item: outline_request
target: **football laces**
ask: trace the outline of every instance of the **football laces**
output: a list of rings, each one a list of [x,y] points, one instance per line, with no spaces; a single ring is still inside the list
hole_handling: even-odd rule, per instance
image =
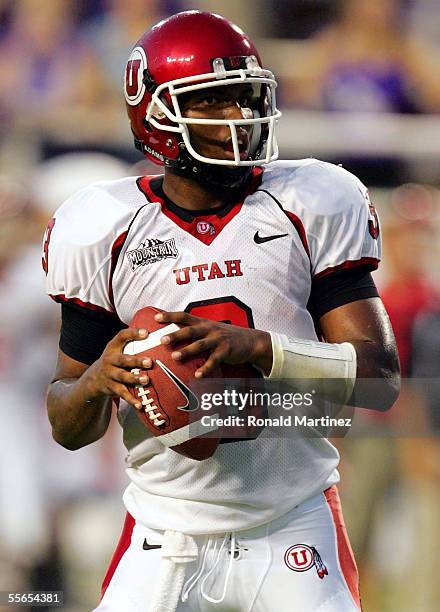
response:
[[[143,409],[155,426],[159,427],[165,423],[166,421],[158,408],[154,403],[154,399],[152,397],[148,397],[150,393],[150,389],[148,389],[141,385],[136,385],[137,391],[143,407]],[[140,371],[139,369],[132,369],[130,372],[136,375],[139,375]]]

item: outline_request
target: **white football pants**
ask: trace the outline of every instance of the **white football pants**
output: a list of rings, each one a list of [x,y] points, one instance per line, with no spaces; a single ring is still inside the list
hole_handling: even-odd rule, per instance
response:
[[[158,532],[143,527],[127,515],[123,532],[103,584],[103,597],[96,610],[100,612],[191,612],[355,612],[361,609],[359,595],[357,570],[343,521],[337,489],[335,485],[326,491],[302,503],[281,517],[264,526],[234,533],[190,537],[174,532]]]

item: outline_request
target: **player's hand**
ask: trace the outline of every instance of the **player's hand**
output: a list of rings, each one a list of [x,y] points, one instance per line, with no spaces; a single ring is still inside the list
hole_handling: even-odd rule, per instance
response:
[[[152,364],[151,360],[136,356],[123,354],[124,346],[130,341],[144,339],[148,336],[148,330],[129,328],[120,331],[107,345],[99,359],[86,371],[87,385],[91,398],[96,398],[102,396],[120,397],[137,408],[142,407],[138,400],[129,392],[128,386],[143,384],[148,384],[150,378],[144,373],[139,371],[150,368]]]
[[[172,359],[183,360],[206,351],[210,354],[207,360],[195,373],[195,378],[201,378],[209,373],[222,362],[233,364],[249,363],[256,366],[268,376],[272,366],[272,348],[270,334],[267,332],[214,321],[194,316],[184,312],[163,312],[154,316],[157,321],[165,323],[174,323],[186,326],[161,338],[161,343],[166,344],[188,343],[185,347],[180,348],[172,353]]]

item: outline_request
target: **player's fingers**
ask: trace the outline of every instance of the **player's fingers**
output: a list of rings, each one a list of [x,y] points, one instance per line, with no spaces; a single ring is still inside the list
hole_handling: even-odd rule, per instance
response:
[[[126,385],[131,385],[148,384],[149,378],[147,374],[139,369],[136,368],[129,372],[123,369],[114,367],[115,368],[110,369],[109,374],[110,378],[114,381],[122,383]]]
[[[131,394],[125,385],[114,381],[113,380],[109,387],[114,396],[118,396],[125,400],[129,404],[133,406],[137,409],[142,409],[142,403],[136,398]]]
[[[111,363],[115,366],[122,368],[128,369],[139,368],[144,369],[148,369],[152,367],[152,359],[144,357],[139,357],[135,355],[127,355],[120,353],[118,353],[113,356]]]
[[[161,338],[161,343],[166,344],[174,344],[179,342],[183,342],[194,339],[202,338],[208,332],[208,328],[202,324],[198,324],[200,325],[195,325],[184,327],[175,332],[166,335]]]
[[[155,315],[155,320],[162,323],[179,323],[185,325],[191,325],[201,321],[201,319],[182,311],[172,312],[168,312],[164,311]]]
[[[173,359],[178,360],[183,360],[192,357],[201,353],[209,350],[215,347],[217,343],[216,339],[207,337],[196,341],[181,349],[177,351],[173,351],[171,355]]]
[[[201,378],[206,376],[210,373],[222,362],[227,355],[227,349],[223,347],[219,346],[216,350],[212,352],[210,356],[202,366],[196,370],[195,375],[196,378]]]
[[[108,346],[120,349],[129,341],[134,340],[145,339],[148,335],[148,330],[141,328],[142,329],[134,328],[127,328],[118,332],[114,338],[109,342]]]

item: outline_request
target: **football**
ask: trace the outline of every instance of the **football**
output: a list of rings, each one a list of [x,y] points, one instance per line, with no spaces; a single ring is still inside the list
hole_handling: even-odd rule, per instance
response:
[[[205,353],[181,362],[172,359],[171,353],[179,347],[175,343],[172,347],[160,343],[160,339],[167,334],[179,330],[179,325],[156,322],[153,316],[162,310],[150,306],[137,311],[129,326],[148,329],[149,334],[146,339],[131,341],[124,347],[124,353],[152,358],[153,366],[145,372],[150,378],[148,385],[131,387],[130,391],[142,404],[142,409],[136,411],[138,416],[151,433],[155,436],[166,446],[181,454],[196,460],[201,460],[211,457],[220,442],[221,432],[216,426],[203,426],[200,419],[207,413],[201,409],[198,395],[192,391],[189,382],[194,379],[194,373],[208,357]],[[223,372],[219,369],[211,374],[213,378],[221,378]]]

